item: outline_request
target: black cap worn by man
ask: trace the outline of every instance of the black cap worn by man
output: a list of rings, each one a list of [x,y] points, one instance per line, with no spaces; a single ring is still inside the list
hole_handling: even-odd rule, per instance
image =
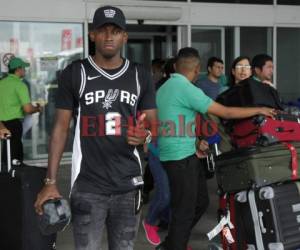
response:
[[[95,12],[93,20],[93,25],[94,29],[98,28],[106,24],[113,24],[119,27],[124,30],[126,29],[126,21],[123,11],[118,8],[111,6],[105,6],[98,8]]]

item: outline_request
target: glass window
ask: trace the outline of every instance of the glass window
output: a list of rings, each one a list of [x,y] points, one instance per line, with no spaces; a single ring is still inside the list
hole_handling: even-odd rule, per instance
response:
[[[273,4],[273,0],[230,0],[226,1],[222,0],[190,0],[193,2],[199,2],[216,3],[230,3],[247,4]],[[284,1],[286,0],[282,0]]]
[[[192,29],[192,47],[198,50],[201,58],[201,72],[206,72],[207,61],[210,57],[214,56],[222,58],[222,29],[210,29],[198,28],[196,27]]]
[[[225,62],[226,60],[225,68],[225,72],[228,77],[231,73],[231,65],[234,59],[234,28],[232,27],[226,27],[225,30]]]
[[[300,98],[300,46],[299,48],[300,40],[300,28],[278,28],[277,33],[277,88],[284,102],[295,101]]]
[[[83,57],[83,25],[71,23],[51,23],[29,22],[0,22],[0,49],[1,63],[6,55],[11,53],[30,62],[30,66],[27,71],[24,81],[29,87],[32,102],[38,102],[44,105],[44,111],[40,114],[35,114],[31,116],[27,116],[24,121],[24,142],[25,160],[47,157],[48,150],[47,145],[54,118],[55,105],[54,102],[54,93],[57,87],[57,77],[64,68],[72,61]],[[1,68],[2,75],[8,70],[3,62]],[[72,151],[71,139],[66,147],[66,151]]]
[[[151,60],[158,58],[167,58],[172,55],[176,55],[177,47],[177,26],[155,25],[128,25],[127,28],[129,39],[125,47],[125,52],[124,56],[133,61],[141,63],[147,66],[151,66]]]
[[[298,0],[277,0],[277,4],[282,5],[300,5],[300,1]]]
[[[252,58],[257,54],[264,53],[268,53],[266,54],[272,55],[272,50],[273,46],[272,42],[273,38],[273,32],[272,28],[264,27],[241,27],[240,30],[240,54]]]

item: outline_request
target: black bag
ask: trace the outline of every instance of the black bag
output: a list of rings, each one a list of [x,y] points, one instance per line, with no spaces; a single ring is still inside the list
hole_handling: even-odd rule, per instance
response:
[[[280,110],[284,110],[283,109],[277,90],[268,84],[263,83],[255,80],[251,78],[249,78],[240,82],[239,84],[232,87],[218,96],[216,100],[217,102],[222,104],[226,106],[235,107],[261,107],[263,106],[273,108]]]
[[[39,225],[41,232],[45,235],[49,235],[62,231],[66,228],[70,221],[71,217],[71,212],[67,200],[63,199],[52,199],[54,200],[49,200],[44,203],[43,206],[43,214],[39,216]]]
[[[11,165],[11,157],[9,151],[11,150],[7,150],[7,166],[6,171],[0,171],[0,195],[1,199],[0,210],[0,250],[53,250],[55,246],[56,234],[52,234],[48,236],[44,236],[40,231],[38,225],[37,214],[35,213],[34,204],[38,193],[41,189],[43,185],[43,180],[46,175],[46,169],[40,167],[28,166],[24,164],[17,166]],[[11,143],[7,143],[7,147],[9,147]]]

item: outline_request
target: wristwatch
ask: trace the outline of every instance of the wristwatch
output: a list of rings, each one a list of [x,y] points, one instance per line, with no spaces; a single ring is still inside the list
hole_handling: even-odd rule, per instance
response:
[[[146,129],[147,135],[145,139],[144,144],[149,144],[150,143],[152,139],[152,135],[151,131],[147,129],[147,131]]]
[[[45,178],[44,180],[44,184],[47,185],[52,185],[56,184],[56,180],[55,179]]]

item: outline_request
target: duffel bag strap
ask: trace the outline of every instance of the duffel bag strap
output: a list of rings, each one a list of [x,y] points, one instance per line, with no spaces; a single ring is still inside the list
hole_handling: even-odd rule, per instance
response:
[[[292,174],[291,179],[294,180],[298,179],[298,157],[296,148],[291,144],[285,142],[281,143],[288,148],[291,154],[291,166]]]

